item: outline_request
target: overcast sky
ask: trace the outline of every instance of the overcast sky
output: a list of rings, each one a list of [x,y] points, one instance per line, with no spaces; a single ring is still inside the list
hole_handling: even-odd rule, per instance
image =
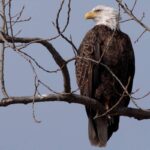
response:
[[[41,123],[35,123],[32,117],[32,105],[14,105],[3,108],[1,106],[0,113],[0,149],[3,150],[77,150],[98,150],[98,148],[91,146],[88,139],[87,118],[84,107],[80,105],[54,102],[47,103],[35,104],[35,111],[37,119],[41,120]],[[25,10],[22,18],[32,17],[31,21],[19,24],[14,30],[16,31],[23,30],[19,36],[28,37],[38,37],[47,38],[57,35],[56,31],[52,24],[56,17],[56,13],[60,4],[60,0],[13,0],[12,12],[16,12],[20,10],[23,5],[25,5]],[[150,58],[150,48],[150,33],[144,34],[138,43],[134,44],[134,42],[143,31],[141,27],[132,21],[121,24],[121,30],[129,35],[133,44],[136,58],[136,72],[134,82],[133,91],[140,88],[139,92],[134,95],[136,97],[141,97],[150,90]],[[102,150],[115,150],[119,149],[124,150],[130,149],[135,150],[148,150],[150,147],[150,133],[149,129],[150,125],[150,120],[140,121],[129,118],[121,117],[120,126],[119,130],[115,133],[113,135],[109,141],[106,148],[102,148]],[[16,53],[11,50],[7,50],[5,54],[5,75],[6,85],[8,92],[11,96],[29,96],[33,95],[34,89],[33,74],[30,65],[21,57]],[[69,27],[65,33],[68,36],[72,35],[73,40],[76,46],[78,47],[82,39],[87,31],[95,25],[92,21],[85,21],[83,17],[84,13],[88,11],[98,4],[105,4],[117,8],[116,0],[93,0],[95,1],[87,0],[73,0],[71,6],[72,9]],[[52,57],[47,53],[46,49],[39,45],[28,46],[24,51],[36,58],[41,65],[48,69],[53,70],[57,68],[56,64],[52,61]],[[41,80],[48,84],[52,88],[57,91],[62,91],[62,78],[60,73],[56,74],[47,74],[39,70],[37,70]],[[143,21],[150,26],[150,1],[146,0],[141,1],[139,0],[135,9],[135,13],[139,18],[142,17],[143,12],[145,12],[145,17]],[[72,48],[63,39],[59,39],[51,42],[66,60],[73,56]],[[72,89],[77,89],[74,71],[74,63],[69,64],[69,68],[71,75],[71,79]],[[150,97],[147,97],[136,102],[143,108],[150,108]],[[66,20],[66,7],[65,7],[61,16],[60,25],[63,27]],[[135,1],[126,1],[130,8]],[[48,90],[41,88],[43,94],[48,93]],[[127,16],[123,15],[122,19],[124,20]],[[135,107],[131,102],[130,106]]]

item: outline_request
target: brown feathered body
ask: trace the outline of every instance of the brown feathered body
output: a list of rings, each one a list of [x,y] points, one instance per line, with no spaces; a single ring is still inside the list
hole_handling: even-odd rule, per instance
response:
[[[79,48],[76,63],[76,73],[77,81],[80,91],[81,95],[87,96],[95,99],[101,103],[104,107],[106,111],[110,109],[115,105],[119,108],[120,107],[127,107],[129,103],[130,98],[124,91],[122,85],[126,88],[129,94],[131,93],[133,80],[135,69],[135,65],[134,54],[132,46],[130,39],[127,34],[124,33],[119,30],[112,30],[108,27],[104,25],[97,25],[89,31],[85,36]],[[91,144],[98,146],[105,146],[108,140],[111,136],[113,132],[117,131],[119,124],[119,116],[111,116],[107,115],[102,117],[98,110],[96,110],[90,107],[86,107],[86,110],[89,121],[88,129],[89,131],[89,137]]]

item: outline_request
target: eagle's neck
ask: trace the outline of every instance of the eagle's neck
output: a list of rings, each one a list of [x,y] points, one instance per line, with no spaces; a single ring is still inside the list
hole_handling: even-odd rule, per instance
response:
[[[97,26],[98,25],[104,25],[112,29],[113,30],[119,30],[120,29],[119,24],[119,19],[117,18],[120,18],[113,15],[111,16],[107,16],[99,18],[95,20]]]

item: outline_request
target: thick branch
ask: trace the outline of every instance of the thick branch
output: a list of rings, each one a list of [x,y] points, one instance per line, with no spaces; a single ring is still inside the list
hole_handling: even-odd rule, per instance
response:
[[[99,102],[94,99],[92,99],[87,97],[74,94],[49,94],[51,95],[38,96],[34,96],[36,97],[30,96],[19,97],[15,97],[3,98],[0,102],[0,107],[7,106],[13,104],[28,104],[33,102],[33,98],[35,103],[40,102],[47,102],[52,101],[50,102],[57,101],[61,101],[71,103],[76,103],[85,105],[89,106],[87,105],[92,105],[92,107],[97,108],[99,108]]]
[[[38,43],[42,45],[47,48],[48,51],[50,52],[58,66],[61,68],[63,76],[64,82],[64,89],[65,93],[70,93],[71,89],[70,84],[70,78],[68,70],[66,63],[66,62],[60,55],[53,46],[53,45],[46,40],[39,38],[25,38],[13,37],[13,38],[7,35],[5,35],[3,34],[4,39],[8,42],[13,43],[11,42],[20,43],[30,43],[28,44],[34,43]],[[0,39],[0,43],[3,43],[4,40],[2,39]]]
[[[116,110],[116,112],[112,112],[112,116],[113,114],[117,115],[129,117],[132,117],[139,120],[148,119],[150,119],[150,109],[145,110],[133,108],[118,108],[120,109]]]
[[[35,97],[31,96],[19,97],[15,97],[3,98],[0,102],[0,107],[2,107],[14,104],[26,104],[33,103],[33,99],[34,99],[34,103],[41,102],[48,102],[59,101],[71,103],[81,104],[85,106],[89,106],[95,109],[99,109],[102,113],[104,112],[104,108],[103,107],[99,102],[94,99],[85,96],[81,96],[76,94],[49,94],[51,95],[43,96],[37,96]],[[146,119],[150,119],[150,110],[146,110],[144,111],[140,109],[132,108],[116,108],[118,109],[114,109],[108,113],[110,114],[108,115],[113,115],[111,116],[117,115],[129,117],[132,117],[139,120]]]

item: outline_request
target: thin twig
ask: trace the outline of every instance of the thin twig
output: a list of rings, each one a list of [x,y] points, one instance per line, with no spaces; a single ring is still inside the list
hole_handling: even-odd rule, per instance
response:
[[[12,20],[11,11],[11,7],[12,5],[11,4],[12,0],[9,0],[8,7],[9,5],[9,7],[8,11],[9,9],[8,13],[9,19],[10,29],[10,33],[11,35],[13,48],[16,49],[15,42],[13,40],[14,35],[13,32]]]
[[[123,20],[118,23],[124,23],[130,21],[132,21],[134,19],[132,18],[124,20]]]
[[[37,81],[51,92],[55,94],[61,94],[57,92],[50,88],[50,87],[40,80]]]
[[[131,10],[131,12],[133,12],[135,7],[137,3],[137,0],[135,0],[133,6]]]
[[[33,118],[36,123],[41,123],[41,121],[39,120],[37,120],[35,112],[35,100],[36,94],[38,90],[39,82],[37,82],[37,76],[35,76],[34,81],[35,89],[33,99],[32,108],[32,112]]]
[[[142,37],[145,32],[147,32],[147,30],[144,30],[134,42],[135,43],[137,43],[141,37]]]
[[[130,98],[134,105],[138,108],[142,110],[143,109],[139,106],[137,104],[134,100],[133,96],[132,98],[131,96],[128,92],[125,87],[120,80],[113,72],[109,67],[109,66],[106,65],[102,63],[99,63],[99,59],[98,61],[96,60],[84,57],[77,56],[76,58],[81,59],[83,59],[88,60],[97,64],[99,64],[107,69],[109,72],[114,78],[115,80],[116,78],[116,80],[120,85],[122,88]]]
[[[73,42],[66,37],[63,33],[66,29],[69,24],[70,17],[71,7],[71,0],[68,1],[68,7],[67,20],[66,24],[63,30],[61,31],[59,24],[59,20],[60,14],[62,10],[64,4],[64,0],[62,0],[62,2],[58,11],[56,19],[56,28],[61,37],[65,40],[72,46],[75,51],[77,51],[77,49]]]
[[[133,99],[138,100],[144,99],[146,97],[150,95],[150,92],[147,92],[147,93],[140,97],[133,97]]]
[[[139,19],[133,14],[132,10],[129,9],[125,3],[124,5],[122,0],[116,0],[116,1],[121,7],[125,12],[126,13],[135,21],[145,29],[145,30],[150,32],[150,27],[146,25],[142,22],[141,23],[141,19]]]
[[[99,115],[99,114],[94,117],[94,119],[96,119],[100,117],[105,116],[110,112],[117,107],[126,95],[125,96],[126,92],[124,90],[121,96],[117,102],[110,108],[103,113],[104,114]],[[129,79],[131,79],[129,76],[128,82],[126,87],[125,87],[126,89],[126,91],[129,85],[131,80]]]

